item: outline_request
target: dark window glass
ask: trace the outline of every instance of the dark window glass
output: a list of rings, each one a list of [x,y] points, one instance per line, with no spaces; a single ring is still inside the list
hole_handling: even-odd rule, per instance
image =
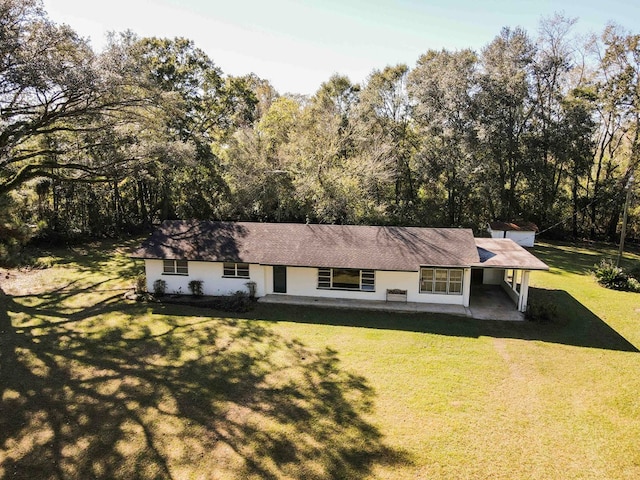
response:
[[[333,288],[338,288],[360,290],[360,270],[350,269],[333,269],[333,273],[332,284]]]

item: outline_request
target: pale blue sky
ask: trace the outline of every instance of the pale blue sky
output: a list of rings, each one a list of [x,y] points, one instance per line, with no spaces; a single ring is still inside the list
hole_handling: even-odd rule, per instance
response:
[[[640,21],[640,2],[628,0],[512,0],[395,0],[113,0],[96,2],[83,0],[44,0],[44,7],[54,21],[68,24],[84,37],[89,37],[94,48],[99,51],[104,46],[106,32],[130,29],[141,36],[186,37],[191,39],[212,58],[225,74],[240,75],[252,72],[271,81],[278,91],[311,94],[334,73],[346,74],[353,82],[361,82],[375,69],[399,63],[413,66],[420,55],[430,49],[459,49],[469,47],[478,51],[495,37],[503,26],[522,26],[535,39],[540,19],[561,12],[570,17],[578,17],[576,33],[601,32],[607,22],[613,21],[637,34]]]

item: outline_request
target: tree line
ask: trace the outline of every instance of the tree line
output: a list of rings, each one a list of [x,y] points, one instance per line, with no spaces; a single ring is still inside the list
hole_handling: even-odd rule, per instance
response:
[[[237,77],[225,75],[206,54],[187,38],[141,38],[131,31],[111,35],[104,51],[98,54],[70,28],[50,21],[38,0],[0,0],[0,238],[6,249],[29,238],[62,239],[139,232],[164,219],[183,218],[291,222],[463,226],[481,230],[493,219],[533,221],[549,235],[616,240],[627,187],[636,188],[630,179],[639,160],[640,104],[640,37],[612,24],[590,38],[580,39],[571,32],[576,21],[559,15],[543,20],[534,36],[520,28],[504,28],[482,50],[427,50],[412,67],[402,64],[377,69],[360,85],[336,73],[311,96],[278,93],[269,82],[253,74]],[[638,224],[632,208],[629,232],[636,237]]]

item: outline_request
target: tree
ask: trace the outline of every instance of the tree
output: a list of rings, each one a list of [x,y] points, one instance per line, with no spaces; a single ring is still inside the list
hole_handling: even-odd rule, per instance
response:
[[[136,43],[133,50],[142,71],[146,73],[151,87],[159,92],[157,96],[165,113],[163,122],[150,140],[151,147],[158,147],[147,156],[155,161],[150,170],[152,178],[145,188],[156,191],[158,202],[151,207],[159,218],[211,218],[220,216],[221,197],[226,196],[228,191],[215,145],[228,140],[237,127],[252,125],[257,100],[246,80],[241,78],[222,79],[222,72],[204,52],[196,47],[192,41],[182,38],[169,39],[153,38],[143,38]],[[189,154],[175,156],[166,154],[177,150]]]
[[[89,46],[68,27],[56,25],[49,20],[36,0],[4,0],[0,6],[0,117],[0,194],[5,194],[33,178],[44,177],[67,181],[82,181],[105,180],[105,169],[113,167],[112,163],[85,162],[82,153],[88,145],[77,142],[49,141],[50,137],[58,135],[68,138],[103,129],[112,112],[138,103],[139,99],[117,95],[121,80],[113,71],[106,75]],[[76,153],[72,156],[65,155],[72,150]]]
[[[430,51],[420,57],[415,68],[410,75],[409,91],[416,104],[413,116],[423,138],[422,147],[418,154],[424,165],[425,170],[437,180],[437,184],[444,187],[446,194],[446,206],[442,210],[447,213],[437,220],[445,225],[458,225],[471,222],[470,212],[473,208],[472,193],[474,178],[476,138],[474,91],[477,87],[476,79],[477,57],[471,50],[463,50],[459,52]]]
[[[500,34],[482,51],[478,98],[479,112],[479,137],[481,144],[481,182],[487,186],[487,197],[490,216],[494,218],[510,219],[522,213],[520,202],[519,188],[524,166],[524,138],[530,125],[533,108],[531,97],[530,73],[535,52],[535,48],[524,30],[504,28]]]
[[[585,174],[584,159],[590,152],[589,144],[580,140],[591,133],[588,111],[582,112],[589,105],[583,102],[578,104],[575,97],[569,100],[572,91],[581,86],[582,75],[573,75],[577,64],[572,54],[575,50],[570,35],[571,29],[577,20],[557,15],[541,21],[540,33],[531,69],[531,100],[533,109],[530,126],[525,137],[526,148],[527,178],[529,185],[529,201],[525,207],[540,224],[548,224],[551,218],[554,222],[565,215],[567,177],[573,178],[573,190],[577,188],[578,178]],[[576,151],[578,145],[587,148],[586,152]],[[579,170],[573,172],[573,166]]]
[[[594,201],[591,214],[593,229],[599,224],[597,207],[601,206],[603,214],[608,216],[606,223],[606,234],[609,239],[614,240],[624,202],[624,189],[633,174],[640,159],[640,35],[632,35],[613,25],[605,27],[600,42],[594,41],[592,50],[596,55],[599,61],[596,83],[598,94],[598,110],[600,122],[598,145],[596,152],[596,168],[593,181]]]
[[[418,199],[415,169],[413,163],[413,157],[416,150],[417,140],[412,120],[412,105],[407,88],[409,69],[406,65],[400,64],[395,66],[388,66],[382,70],[374,70],[369,77],[365,87],[362,92],[357,112],[357,136],[362,156],[362,161],[367,167],[370,176],[379,179],[369,183],[377,189],[371,192],[380,201],[379,191],[391,190],[390,194],[386,192],[383,205],[386,209],[387,221],[418,222],[416,212]]]
[[[334,75],[328,81],[324,82],[302,111],[297,127],[290,137],[291,141],[286,149],[290,164],[297,173],[294,179],[294,185],[299,204],[304,206],[302,212],[305,218],[323,223],[357,223],[359,218],[365,215],[367,201],[362,201],[358,172],[350,168],[354,152],[354,133],[352,121],[352,113],[358,101],[359,86],[353,84],[344,76]]]
[[[588,205],[589,198],[587,186],[593,164],[594,139],[596,130],[596,124],[594,120],[594,100],[589,91],[582,88],[576,88],[562,101],[563,119],[559,135],[562,140],[563,150],[561,155],[568,159],[568,168],[570,179],[571,201],[571,232],[574,238],[579,238],[579,214],[585,210]]]

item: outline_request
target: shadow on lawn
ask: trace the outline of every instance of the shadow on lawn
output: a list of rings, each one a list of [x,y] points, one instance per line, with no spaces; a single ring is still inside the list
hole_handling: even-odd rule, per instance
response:
[[[379,431],[364,418],[372,405],[374,393],[364,378],[342,371],[335,351],[309,351],[299,342],[286,340],[263,326],[247,321],[154,316],[152,329],[144,305],[124,305],[115,297],[109,297],[84,310],[65,311],[61,306],[71,296],[80,294],[77,290],[51,293],[39,307],[24,307],[28,298],[7,296],[0,290],[0,477],[22,479],[115,479],[228,478],[357,479],[367,476],[375,464],[409,462],[404,454],[386,447]],[[103,314],[119,307],[122,319],[105,328]]]
[[[144,261],[131,259],[129,256],[134,249],[138,248],[144,237],[137,237],[126,241],[110,239],[92,241],[81,245],[59,246],[48,248],[33,248],[25,250],[34,261],[40,257],[52,257],[55,265],[69,267],[80,273],[92,273],[117,272],[119,278],[134,278],[140,274],[144,274]]]
[[[441,314],[423,314],[331,309],[318,307],[259,304],[254,312],[247,314],[253,318],[271,321],[289,321],[305,323],[360,327],[430,333],[441,335],[478,338],[482,336],[533,340],[584,347],[631,352],[639,352],[637,348],[587,308],[565,291],[540,289],[531,287],[529,293],[531,300],[555,304],[559,312],[557,320],[543,323],[527,321],[523,322],[511,322],[475,319]]]
[[[554,244],[545,244],[537,245],[531,251],[543,261],[551,266],[551,273],[558,273],[565,272],[582,275],[583,274],[589,274],[598,263],[603,259],[612,259],[616,257],[617,253],[617,247],[608,245],[578,244],[564,244],[559,242]],[[630,258],[629,254],[622,258],[621,266],[626,269],[637,268],[637,260]]]
[[[584,251],[575,251],[571,252],[571,246],[555,245],[546,244],[544,245],[538,245],[531,251],[539,258],[546,263],[551,266],[551,273],[558,272],[567,272],[577,274],[584,274],[589,272],[602,258],[606,257],[605,253],[600,254],[593,251],[588,253]]]

